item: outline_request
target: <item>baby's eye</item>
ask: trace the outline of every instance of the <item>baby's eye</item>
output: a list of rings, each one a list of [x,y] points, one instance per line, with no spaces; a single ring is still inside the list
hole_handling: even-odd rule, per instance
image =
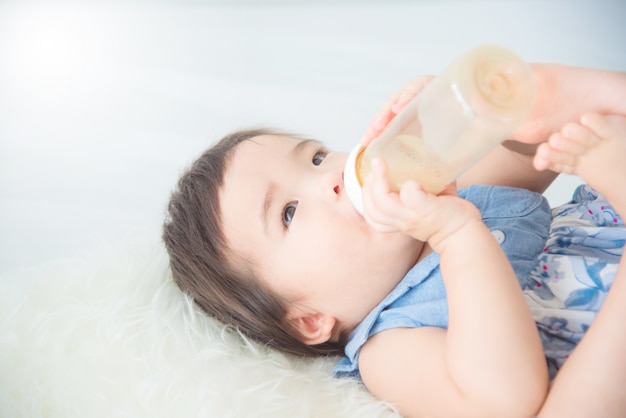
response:
[[[298,203],[299,202],[291,202],[285,206],[282,212],[282,222],[284,226],[288,228],[294,217]]]
[[[328,152],[324,149],[320,149],[313,155],[312,162],[315,166],[319,166],[324,160]]]

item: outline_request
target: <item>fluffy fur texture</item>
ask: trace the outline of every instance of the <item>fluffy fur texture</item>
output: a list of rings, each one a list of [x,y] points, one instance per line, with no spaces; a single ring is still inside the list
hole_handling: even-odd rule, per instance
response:
[[[144,236],[125,243],[84,254],[76,259],[17,272],[4,273],[0,280],[0,415],[4,417],[281,417],[384,417],[397,416],[388,406],[375,400],[356,382],[333,379],[328,373],[333,362],[327,359],[307,360],[291,358],[258,346],[203,315],[186,296],[181,293],[171,279],[165,253],[157,238]]]

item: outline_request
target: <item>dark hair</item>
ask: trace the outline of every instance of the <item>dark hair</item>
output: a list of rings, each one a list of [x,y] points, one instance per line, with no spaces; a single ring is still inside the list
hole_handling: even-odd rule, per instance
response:
[[[168,207],[168,217],[164,223],[162,237],[170,257],[170,265],[174,279],[180,289],[189,294],[203,311],[225,324],[235,327],[245,336],[260,343],[291,354],[310,356],[322,356],[342,354],[345,342],[328,342],[314,346],[307,345],[296,338],[295,331],[286,317],[286,302],[265,286],[255,274],[253,266],[229,250],[221,225],[221,213],[219,203],[219,193],[223,184],[225,172],[238,144],[261,135],[289,135],[283,132],[267,129],[237,131],[225,137],[202,154],[180,178],[176,190],[172,193]]]

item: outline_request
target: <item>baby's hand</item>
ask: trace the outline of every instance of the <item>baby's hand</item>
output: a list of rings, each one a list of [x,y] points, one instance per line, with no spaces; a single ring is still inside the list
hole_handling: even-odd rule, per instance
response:
[[[426,84],[432,80],[433,76],[428,75],[426,76],[420,76],[408,82],[396,92],[392,94],[372,121],[361,140],[361,145],[366,146],[374,139],[379,136],[393,118],[424,88]]]
[[[455,184],[451,184],[439,195],[428,194],[416,181],[410,181],[404,184],[399,193],[392,191],[386,176],[386,172],[383,160],[375,159],[372,163],[372,172],[365,181],[363,198],[365,211],[365,219],[376,230],[382,232],[401,232],[407,234],[420,241],[429,242],[436,249],[437,244],[441,242],[472,220],[481,220],[480,214],[477,209],[469,202],[457,196]]]

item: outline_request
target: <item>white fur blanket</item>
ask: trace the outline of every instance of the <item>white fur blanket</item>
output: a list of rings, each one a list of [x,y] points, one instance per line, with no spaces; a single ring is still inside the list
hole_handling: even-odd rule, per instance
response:
[[[328,374],[332,361],[295,359],[268,350],[246,341],[239,335],[204,316],[171,280],[166,255],[157,237],[145,236],[85,254],[77,258],[32,269],[6,273],[0,280],[0,416],[7,417],[384,417],[394,415],[385,405],[372,399],[366,391],[354,382],[334,379]]]

